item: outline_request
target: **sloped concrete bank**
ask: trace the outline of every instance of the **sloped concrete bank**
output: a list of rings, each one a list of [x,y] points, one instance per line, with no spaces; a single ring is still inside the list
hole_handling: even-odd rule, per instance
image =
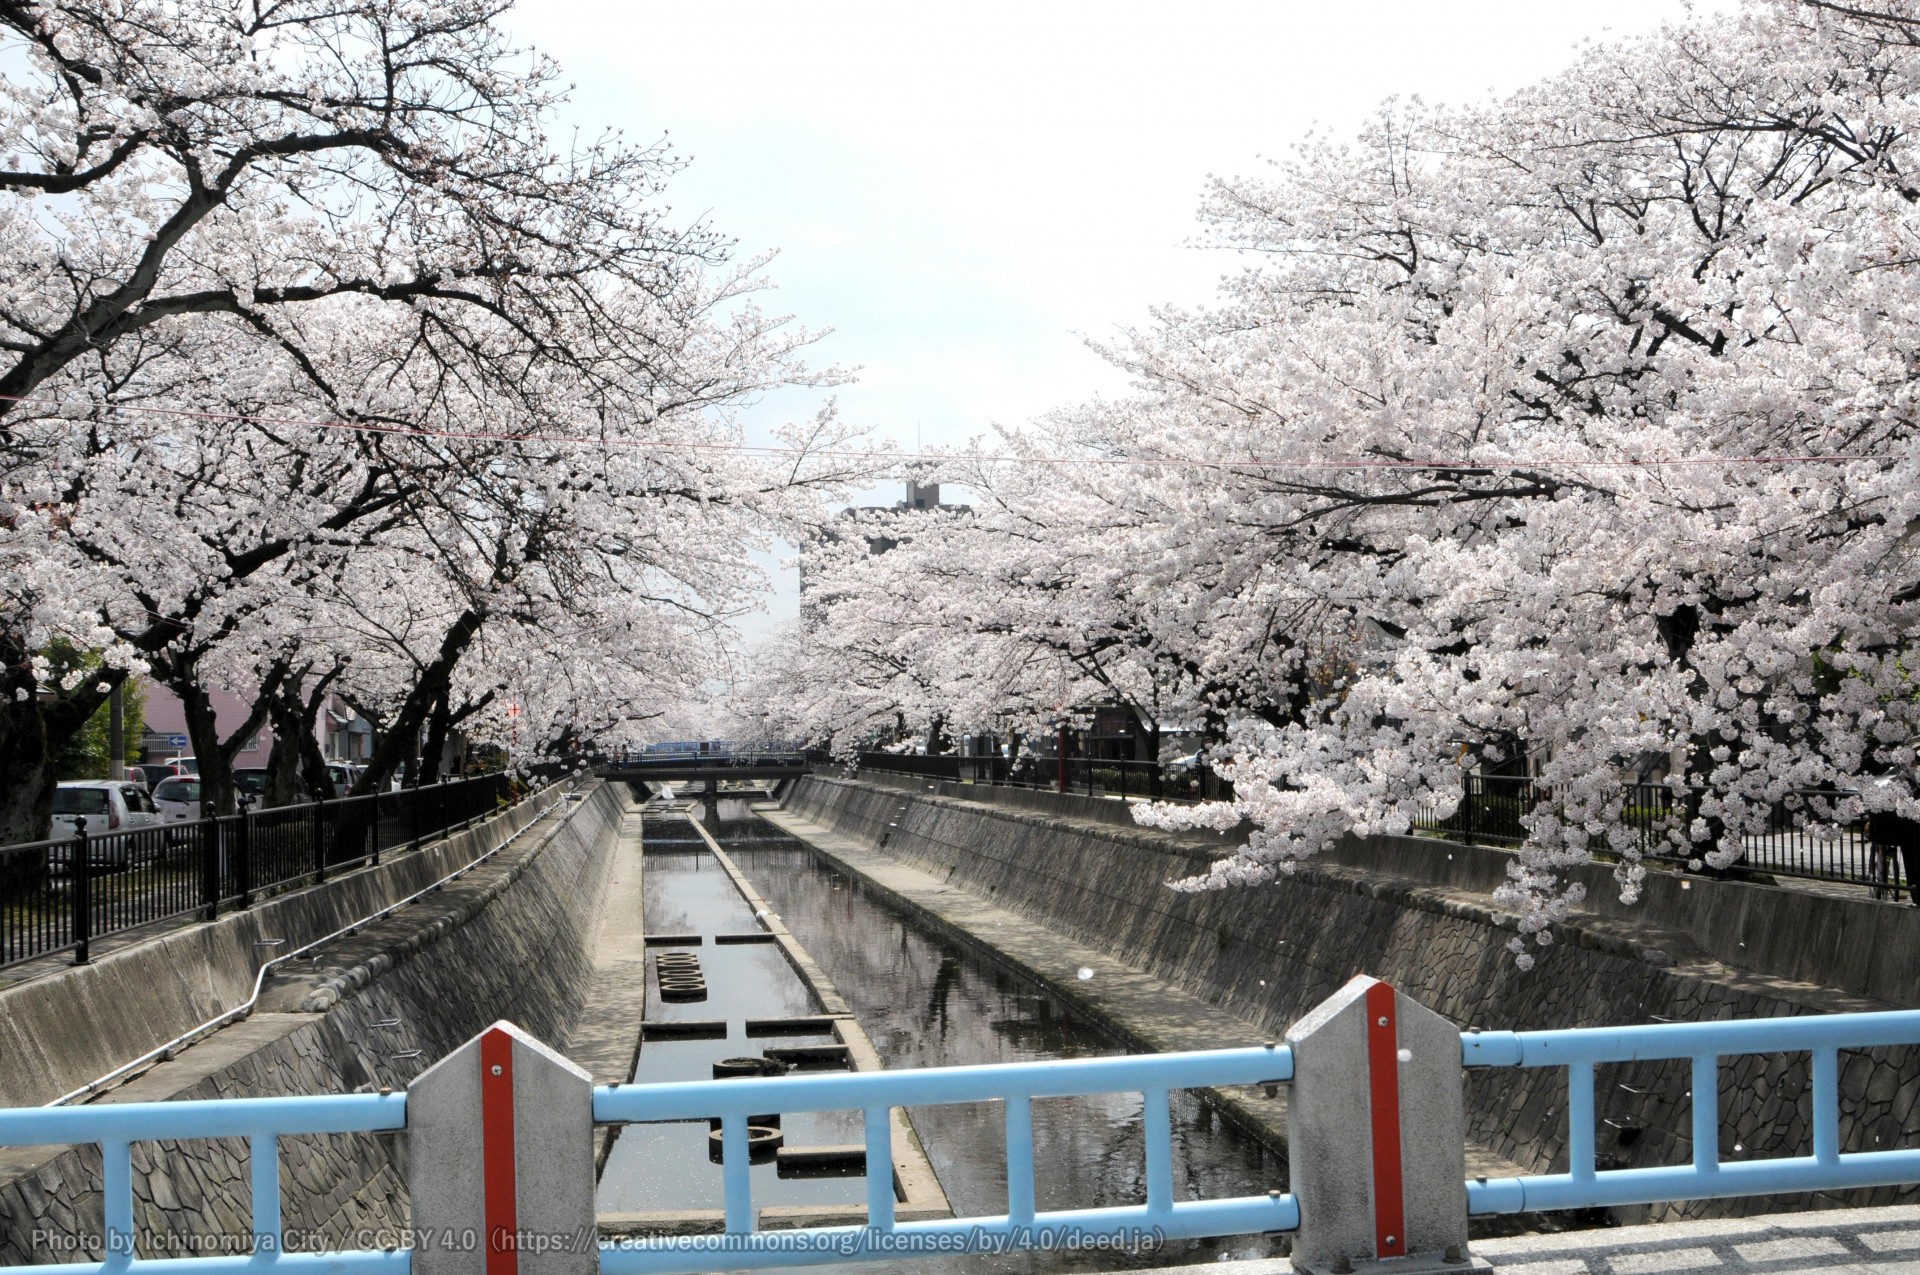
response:
[[[361,1091],[400,1087],[497,1018],[511,1019],[537,1036],[564,1048],[592,977],[592,946],[612,852],[631,804],[624,786],[597,785],[548,813],[505,850],[440,891],[326,948],[312,965],[270,979],[257,1012],[160,1064],[102,1100],[115,1102]],[[290,1243],[314,1247],[373,1247],[399,1242],[394,1231],[406,1221],[404,1141],[393,1134],[289,1138],[281,1141],[282,1205]],[[244,1139],[134,1145],[135,1226],[141,1258],[248,1252],[249,1154]],[[90,1146],[0,1150],[0,1263],[98,1260],[102,1225],[100,1155]],[[524,807],[473,830],[465,847],[450,846],[437,876],[443,876],[523,827],[535,812]],[[141,974],[140,949],[129,949],[127,978]],[[305,907],[332,916],[336,902],[313,900]],[[415,890],[438,879],[426,872]]]
[[[1515,917],[1490,904],[1482,852],[1438,843],[1348,848],[1271,886],[1200,894],[1175,893],[1165,883],[1200,872],[1230,848],[1224,839],[1162,833],[1097,817],[1048,815],[1029,793],[1022,809],[945,792],[815,776],[798,781],[783,803],[785,810],[1176,986],[1246,1021],[1251,1032],[1274,1036],[1358,972],[1380,976],[1464,1027],[1531,1029],[1670,1020],[1746,1018],[1888,1007],[1886,1001],[1765,971],[1763,959],[1743,969],[1716,958],[1689,932],[1658,923],[1679,915],[1671,902],[1646,920],[1618,909],[1575,917],[1531,972],[1519,970],[1507,950]],[[1678,1163],[1690,1159],[1690,1076],[1685,1061],[1602,1068],[1597,1098],[1602,1168]],[[1811,1152],[1805,1056],[1783,1055],[1724,1060],[1720,1075],[1722,1157],[1728,1161]],[[1565,1171],[1565,1073],[1549,1069],[1472,1072],[1467,1083],[1471,1140],[1534,1172]],[[1842,1054],[1842,1150],[1907,1147],[1920,1087],[1920,1049]],[[1719,911],[1715,946],[1750,942],[1762,954],[1784,947],[1768,927],[1795,924],[1809,908],[1804,895],[1737,886],[1747,894]],[[1884,1188],[1836,1197],[1780,1197],[1624,1211],[1626,1220],[1920,1199],[1913,1188]],[[1399,875],[1426,864],[1439,882]]]

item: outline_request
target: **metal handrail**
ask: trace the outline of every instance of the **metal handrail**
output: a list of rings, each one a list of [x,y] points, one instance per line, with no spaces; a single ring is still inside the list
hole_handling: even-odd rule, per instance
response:
[[[248,999],[84,1085],[48,1102],[45,1107],[56,1107],[97,1092],[147,1063],[159,1061],[200,1038],[248,1015],[257,1004],[269,972],[334,941],[353,934],[366,925],[383,918],[458,879],[502,851],[559,805],[564,797],[557,796],[524,825],[495,846],[452,873],[427,886],[299,948],[263,963],[256,975],[252,992]],[[529,794],[527,800],[534,800],[537,794]]]
[[[596,1087],[591,1093],[595,1123],[720,1118],[726,1235],[626,1237],[600,1244],[600,1270],[607,1275],[658,1275],[895,1257],[918,1243],[953,1251],[1005,1253],[1033,1243],[1049,1228],[1085,1239],[1151,1233],[1162,1239],[1296,1230],[1302,1221],[1299,1201],[1284,1193],[1216,1200],[1173,1200],[1170,1090],[1284,1082],[1293,1076],[1293,1050],[1272,1042],[1265,1047],[962,1067]],[[1840,1153],[1838,1051],[1920,1045],[1920,1010],[1700,1023],[1657,1024],[1524,1032],[1470,1032],[1462,1038],[1460,1063],[1467,1067],[1566,1067],[1569,1075],[1569,1169],[1566,1173],[1468,1181],[1465,1194],[1471,1214],[1594,1207],[1765,1193],[1802,1193],[1920,1181],[1920,1150]],[[98,1143],[103,1151],[106,1234],[119,1260],[41,1269],[51,1272],[126,1270],[133,1234],[130,1145],[137,1140],[250,1137],[256,1256],[200,1259],[167,1267],[212,1273],[263,1268],[356,1270],[375,1275],[405,1275],[410,1252],[281,1254],[277,1139],[294,1134],[379,1131],[405,1126],[405,1094],[214,1100],[0,1111],[0,1145]],[[753,1111],[855,1110],[863,1113],[868,1213],[866,1226],[806,1227],[758,1234],[752,1205],[747,1123]],[[1008,1197],[1004,1215],[898,1222],[894,1214],[891,1113],[894,1107],[989,1101],[1005,1103]],[[1042,1098],[1135,1091],[1144,1097],[1145,1204],[1041,1213],[1036,1210],[1032,1101]],[[1601,1065],[1684,1058],[1693,1062],[1694,1150],[1692,1164],[1596,1172],[1593,1068]],[[1720,1163],[1717,1067],[1722,1056],[1808,1052],[1813,1062],[1813,1155]]]
[[[1174,1201],[1170,1090],[1285,1082],[1294,1074],[1291,1050],[1271,1042],[1256,1048],[878,1072],[609,1086],[594,1089],[594,1120],[603,1123],[720,1118],[726,1245],[719,1259],[731,1270],[893,1257],[906,1245],[964,1241],[974,1251],[1005,1251],[1033,1246],[1039,1232],[1067,1232],[1088,1239],[1153,1233],[1158,1238],[1189,1238],[1294,1230],[1300,1223],[1295,1199],[1276,1190],[1257,1197]],[[805,1227],[776,1232],[756,1248],[747,1122],[756,1110],[791,1112],[846,1109],[862,1111],[868,1219],[865,1226]],[[893,1107],[988,1102],[1005,1103],[1008,1208],[1000,1215],[896,1222],[890,1116]],[[1142,1094],[1146,1192],[1143,1206],[1036,1212],[1032,1101],[1042,1098],[1125,1092]],[[602,1248],[602,1275],[666,1275],[711,1269],[714,1256],[681,1237],[639,1237]]]
[[[1475,1032],[1462,1037],[1463,1065],[1471,1067],[1567,1068],[1568,1172],[1469,1182],[1469,1213],[1480,1214],[1614,1206],[1759,1194],[1811,1192],[1920,1182],[1920,1149],[1840,1153],[1839,1050],[1920,1045],[1920,1011],[1894,1011],[1713,1022],[1658,1024],[1523,1032]],[[1596,1153],[1595,1066],[1654,1060],[1691,1062],[1691,1164],[1598,1171]],[[1812,1155],[1724,1163],[1720,1158],[1719,1061],[1722,1057],[1802,1052],[1811,1057]]]
[[[101,1146],[104,1258],[102,1262],[16,1267],[21,1271],[63,1275],[86,1271],[125,1272],[163,1264],[134,1261],[135,1237],[131,1151],[135,1141],[245,1137],[249,1139],[252,1254],[186,1260],[187,1269],[212,1273],[263,1270],[353,1272],[357,1275],[406,1275],[412,1262],[409,1250],[309,1253],[286,1253],[282,1220],[278,1144],[282,1136],[390,1131],[405,1128],[407,1096],[404,1092],[118,1104],[60,1109],[38,1108],[0,1110],[0,1146],[91,1143]]]

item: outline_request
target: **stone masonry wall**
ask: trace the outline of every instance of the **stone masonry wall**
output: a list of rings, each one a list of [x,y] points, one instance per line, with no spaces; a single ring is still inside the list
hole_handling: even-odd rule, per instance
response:
[[[590,979],[594,923],[626,797],[602,784],[457,882],[326,950],[313,967],[271,982],[258,1010],[109,1096],[111,1102],[397,1089],[496,1019],[506,1018],[555,1045],[565,1045]],[[403,1135],[289,1137],[281,1143],[282,1207],[290,1244],[334,1248],[378,1245],[407,1220]],[[249,1153],[245,1140],[135,1144],[134,1156],[135,1219],[142,1258],[248,1251]],[[96,1259],[102,1223],[100,1156],[96,1147],[0,1150],[0,1264]]]
[[[1191,894],[1166,889],[1167,881],[1195,874],[1225,850],[1223,843],[871,784],[813,776],[797,782],[786,808],[1178,985],[1249,1020],[1249,1040],[1270,1038],[1359,972],[1381,977],[1465,1028],[1520,1029],[1775,1016],[1887,1007],[1845,992],[1731,968],[1709,956],[1685,936],[1603,917],[1577,918],[1530,971],[1519,971],[1506,949],[1515,921],[1480,892],[1437,886],[1338,864],[1307,866],[1272,886]],[[1599,1069],[1597,1145],[1602,1168],[1681,1163],[1690,1159],[1690,1066],[1685,1061]],[[1806,1056],[1782,1055],[1722,1060],[1719,1097],[1724,1161],[1811,1153]],[[1500,1069],[1468,1073],[1470,1137],[1536,1172],[1565,1171],[1566,1090],[1560,1069]],[[1842,1053],[1842,1150],[1920,1146],[1913,1131],[1920,1088],[1920,1049]],[[1886,1188],[1834,1197],[1781,1197],[1658,1208],[1626,1217],[1718,1214],[1920,1199],[1914,1188]]]

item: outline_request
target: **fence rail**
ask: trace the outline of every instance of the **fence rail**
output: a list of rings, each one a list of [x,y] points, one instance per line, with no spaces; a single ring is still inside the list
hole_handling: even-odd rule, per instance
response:
[[[857,754],[857,768],[955,782],[1039,789],[1095,796],[1182,801],[1231,800],[1231,786],[1202,765],[1173,767],[1150,761],[1073,757],[1061,758],[1026,754],[1016,759],[1001,756],[923,755],[870,751]],[[816,749],[807,754],[809,762],[830,766],[835,759]]]
[[[872,751],[858,753],[856,768],[954,782],[1042,789],[1087,795],[1177,801],[1232,800],[1232,785],[1201,764],[1174,768],[1153,762],[1024,755],[1020,758],[901,754]],[[1794,794],[1770,811],[1766,830],[1742,836],[1743,854],[1733,869],[1871,887],[1877,896],[1915,890],[1915,868],[1897,851],[1877,843],[1866,825],[1835,826],[1820,821],[1823,806],[1846,794],[1812,791]],[[1527,816],[1553,807],[1554,790],[1528,776],[1463,776],[1463,795],[1453,814],[1443,818],[1432,812],[1414,822],[1416,830],[1471,844],[1517,846],[1528,840]],[[1701,851],[1681,835],[1699,813],[1699,791],[1658,784],[1630,784],[1622,810],[1623,835],[1597,849],[1619,853],[1630,849],[1643,857],[1697,866]],[[822,750],[808,750],[805,758],[814,765],[829,766],[837,760]]]
[[[287,1252],[282,1229],[279,1139],[286,1136],[391,1131],[405,1128],[406,1094],[394,1093],[199,1100],[0,1110],[0,1146],[89,1143],[100,1146],[102,1159],[103,1262],[24,1268],[29,1271],[125,1271],[164,1264],[134,1261],[136,1238],[131,1148],[134,1142],[228,1137],[249,1139],[252,1254],[188,1259],[164,1263],[211,1275],[249,1270],[350,1272],[354,1275],[407,1275],[411,1254],[406,1250],[317,1253]]]
[[[1865,885],[1881,893],[1909,888],[1912,868],[1875,843],[1869,828],[1858,824],[1841,827],[1821,824],[1822,807],[1846,794],[1812,791],[1794,794],[1770,810],[1766,830],[1741,837],[1743,854],[1734,867],[1790,877]],[[1416,822],[1417,829],[1471,844],[1519,845],[1527,840],[1526,816],[1554,808],[1555,789],[1528,776],[1465,775],[1461,802],[1452,815],[1443,819],[1432,813]],[[1623,837],[1598,848],[1618,853],[1631,849],[1646,858],[1694,864],[1700,853],[1682,834],[1698,815],[1700,790],[1658,784],[1630,784],[1622,809]]]
[[[1470,1067],[1563,1067],[1567,1070],[1568,1172],[1468,1184],[1469,1211],[1478,1214],[1601,1207],[1683,1200],[1865,1188],[1920,1182],[1920,1148],[1841,1153],[1840,1051],[1920,1044],[1920,1012],[1901,1011],[1705,1023],[1651,1024],[1549,1031],[1471,1033],[1463,1038],[1463,1062]],[[1652,1060],[1685,1060],[1691,1063],[1691,1164],[1597,1171],[1595,1067]],[[1722,1057],[1792,1052],[1810,1054],[1811,1155],[1722,1162],[1719,1068]]]
[[[472,1235],[471,1269],[539,1275],[582,1268],[575,1257],[513,1251],[513,1232],[495,1229],[540,1191],[536,1212],[566,1200],[590,1217],[596,1186],[585,1126],[665,1121],[720,1121],[724,1235],[627,1236],[600,1243],[588,1264],[606,1275],[652,1275],[806,1265],[938,1252],[1004,1254],[1066,1232],[1082,1246],[1148,1231],[1162,1239],[1290,1231],[1312,1269],[1343,1269],[1389,1257],[1437,1257],[1466,1268],[1467,1215],[1590,1208],[1763,1194],[1797,1195],[1920,1182],[1920,1149],[1853,1150],[1866,1136],[1842,1114],[1841,1054],[1920,1045],[1920,1011],[1526,1031],[1459,1031],[1384,983],[1360,976],[1292,1026],[1285,1044],[1211,1051],[876,1072],[593,1087],[584,1073],[509,1025],[497,1024],[416,1079],[406,1092],[0,1109],[0,1146],[97,1144],[103,1160],[104,1261],[29,1269],[51,1272],[330,1270],[405,1275],[419,1254],[407,1250],[290,1253],[282,1226],[280,1140],[289,1136],[397,1132],[405,1139],[414,1235]],[[252,1255],[139,1261],[132,1143],[248,1138]],[[754,1112],[858,1111],[863,1113],[866,1224],[757,1231],[748,1138]],[[1288,1083],[1292,1194],[1177,1200],[1169,1090]],[[895,1217],[893,1109],[996,1102],[1005,1129],[1007,1208],[987,1216],[908,1220]],[[1034,1101],[1110,1092],[1142,1095],[1144,1203],[1037,1212]],[[1567,1171],[1462,1181],[1463,1072],[1498,1068],[1565,1068]],[[1691,1063],[1691,1152],[1687,1163],[1618,1169],[1597,1167],[1595,1069],[1655,1059]],[[1811,1057],[1807,1154],[1722,1162],[1721,1060],[1732,1057],[1796,1053]],[[521,1162],[542,1168],[513,1186]]]
[[[601,1253],[604,1275],[669,1275],[714,1269],[718,1262],[729,1270],[892,1257],[918,1240],[933,1245],[944,1236],[978,1245],[1001,1240],[1016,1249],[1018,1236],[1054,1228],[1091,1240],[1155,1230],[1168,1239],[1292,1230],[1299,1224],[1299,1210],[1291,1197],[1275,1192],[1260,1196],[1175,1202],[1169,1090],[1284,1082],[1292,1076],[1291,1055],[1283,1045],[1260,1048],[848,1074],[654,1084],[596,1089],[592,1106],[596,1123],[720,1118],[725,1225],[733,1235],[754,1231],[747,1125],[753,1112],[862,1111],[868,1214],[866,1226],[814,1227],[778,1232],[780,1243],[713,1254],[699,1251],[672,1237],[635,1241]],[[893,1107],[1002,1102],[1006,1141],[1008,1201],[1004,1214],[896,1223],[890,1112]],[[1143,1095],[1145,1204],[1036,1213],[1032,1104],[1036,1099],[1129,1091]],[[906,1244],[860,1244],[860,1237],[876,1229],[902,1238]]]
[[[512,799],[508,776],[491,775],[414,788],[113,832],[91,833],[81,819],[79,836],[0,848],[0,967],[68,950],[84,964],[94,940],[141,926],[199,912],[210,918],[225,906],[249,907],[255,895],[305,881],[323,881],[330,872],[378,862],[381,855],[435,836],[497,810]]]

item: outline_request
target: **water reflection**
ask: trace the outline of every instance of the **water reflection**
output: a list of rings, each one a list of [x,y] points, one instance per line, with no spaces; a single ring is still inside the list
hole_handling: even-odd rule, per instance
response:
[[[889,1069],[1108,1055],[1127,1052],[1120,1042],[1025,978],[984,960],[894,912],[861,885],[822,866],[805,847],[761,821],[724,823],[719,838],[748,878],[845,996]],[[1040,1210],[1144,1203],[1144,1143],[1139,1095],[1105,1095],[1034,1103],[1036,1202]],[[1005,1213],[1004,1110],[998,1103],[911,1109],[912,1120],[942,1185],[961,1216]],[[1175,1193],[1177,1200],[1258,1194],[1285,1187],[1284,1160],[1222,1122],[1192,1095],[1173,1095]],[[1183,1241],[1137,1256],[1108,1252],[935,1257],[900,1263],[862,1263],[845,1269],[938,1273],[1099,1270],[1279,1254],[1274,1240],[1254,1237],[1214,1241]]]
[[[711,1079],[713,1062],[724,1058],[760,1055],[766,1045],[832,1044],[831,1035],[749,1039],[744,1031],[747,1018],[786,1018],[818,1014],[819,1003],[773,943],[721,944],[715,939],[764,931],[753,910],[700,838],[681,818],[646,818],[642,915],[648,935],[679,936],[699,941],[650,948],[645,1015],[648,1024],[723,1022],[724,1038],[677,1039],[647,1036],[631,1079],[639,1083]],[[601,1213],[653,1212],[719,1208],[723,1201],[722,1168],[709,1159],[709,1128],[705,1121],[629,1125],[615,1142],[599,1184],[597,1207]],[[864,1181],[854,1179],[781,1177],[771,1161],[751,1167],[755,1206],[854,1204],[864,1201]],[[790,1148],[848,1144],[861,1140],[860,1117],[856,1112],[787,1113],[782,1136]],[[690,1002],[662,1000],[656,958],[663,950],[692,953],[708,991],[705,999]]]

